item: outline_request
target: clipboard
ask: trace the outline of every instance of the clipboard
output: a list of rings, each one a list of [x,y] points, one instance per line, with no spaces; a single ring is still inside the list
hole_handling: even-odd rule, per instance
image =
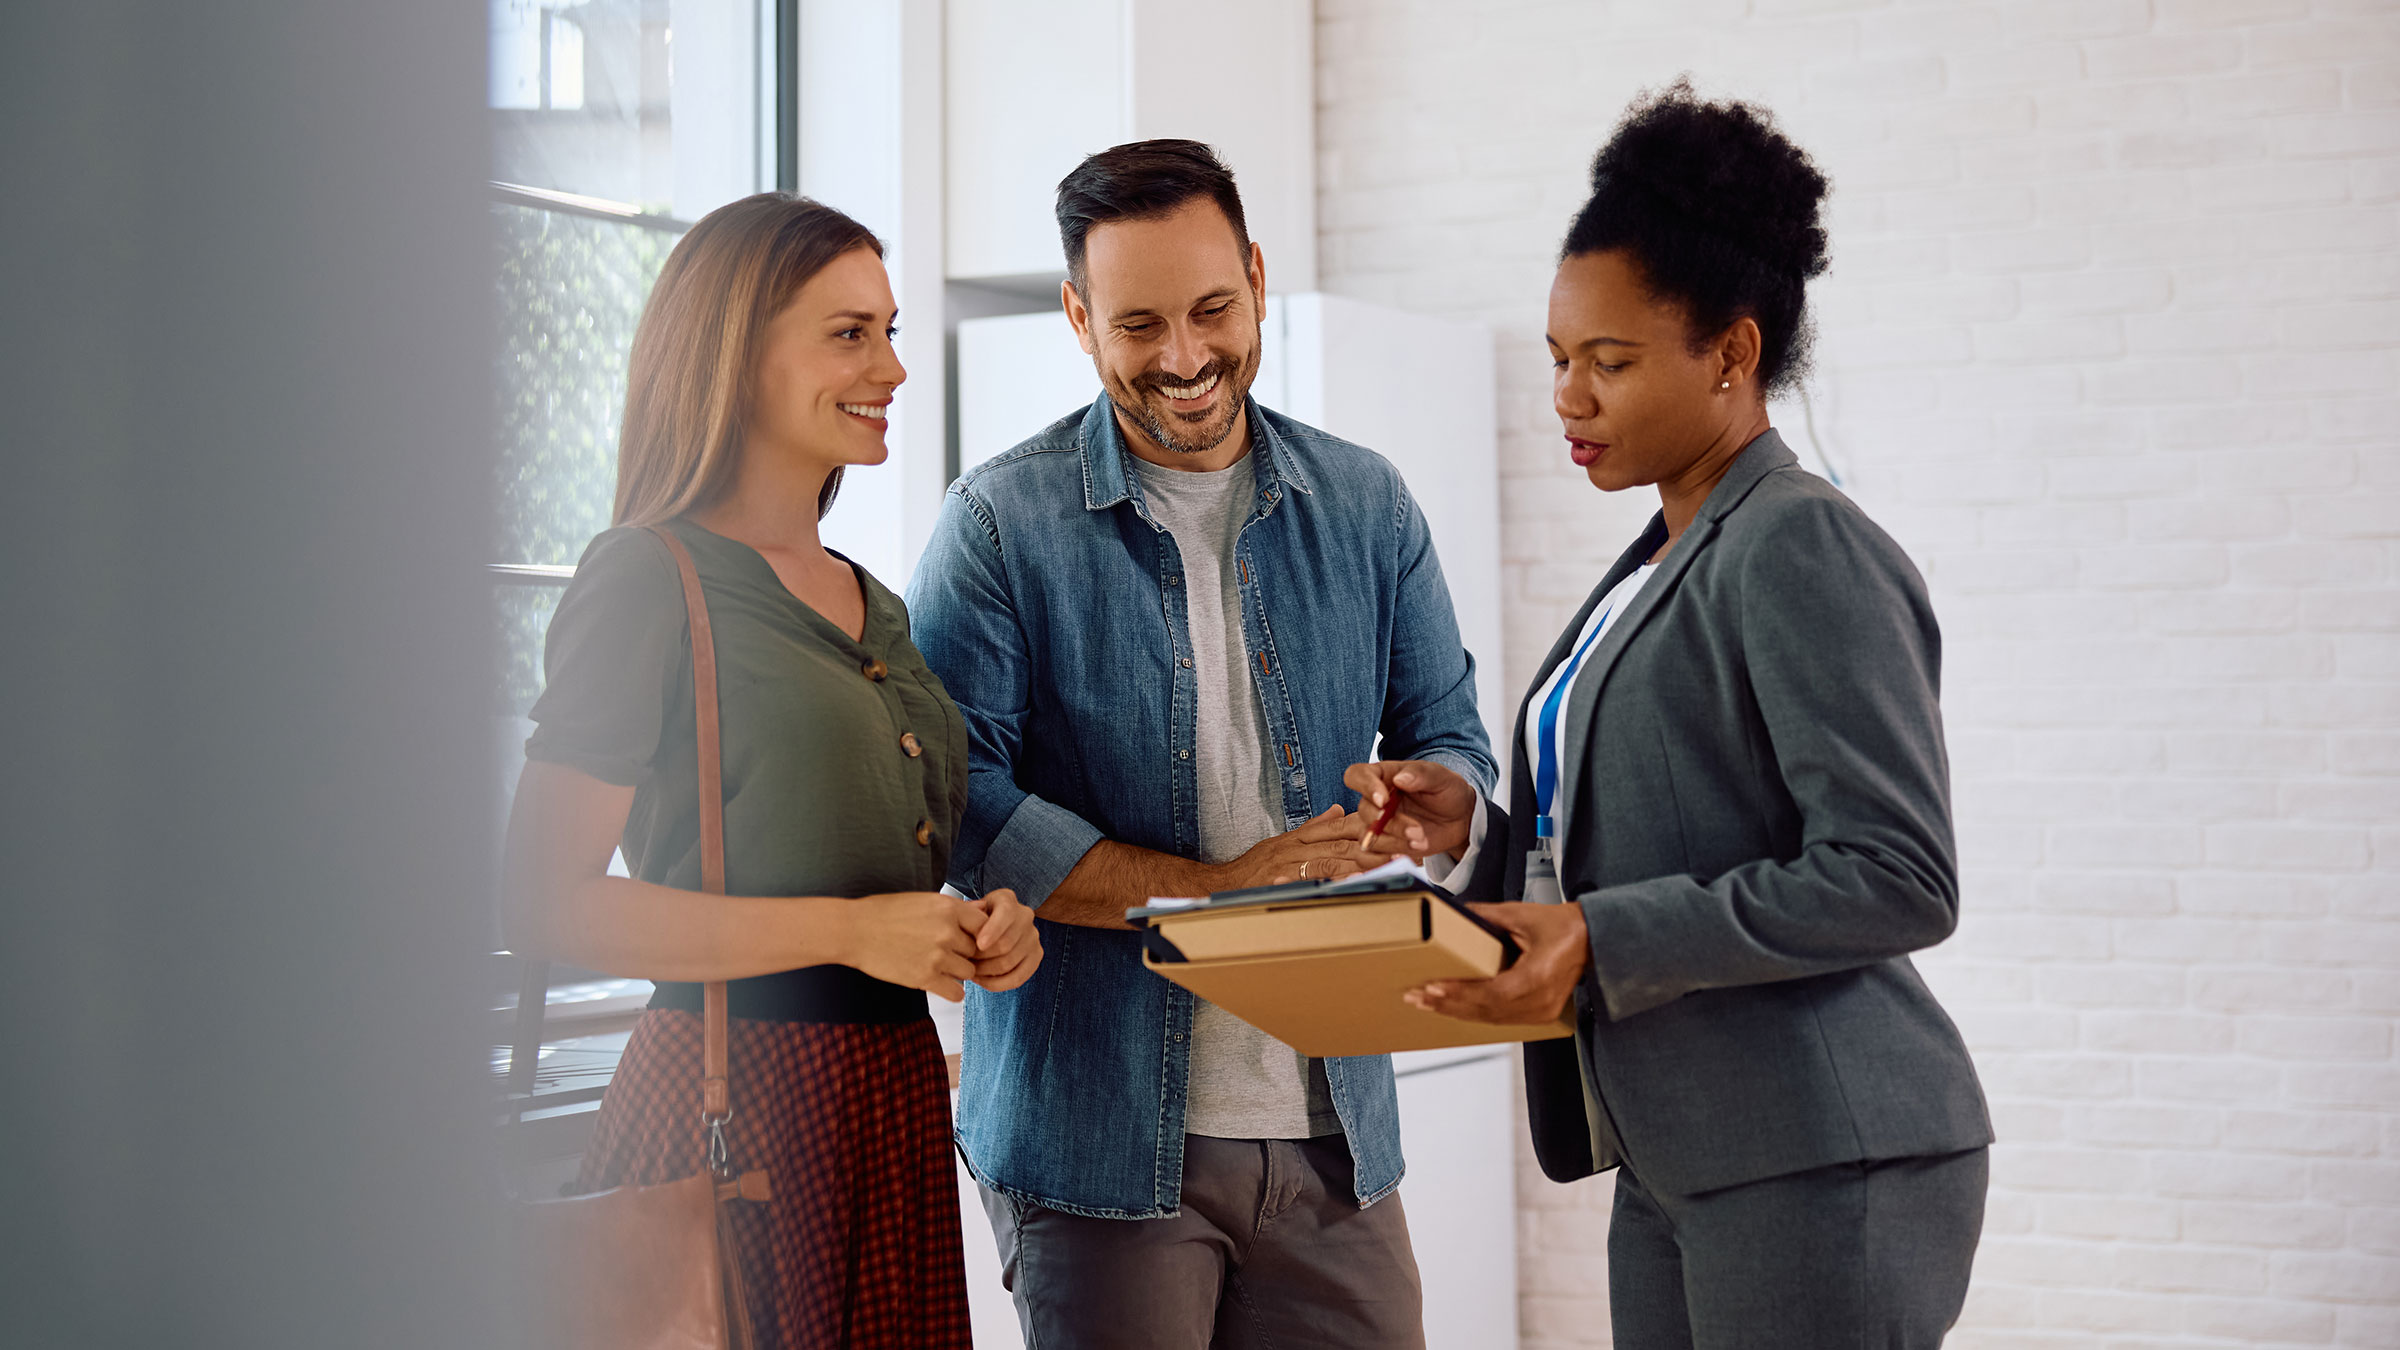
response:
[[[1389,866],[1371,872],[1318,882],[1297,882],[1216,892],[1200,900],[1138,907],[1126,911],[1125,919],[1143,933],[1144,951],[1164,963],[1188,961],[1181,948],[1155,925],[1154,920],[1214,915],[1244,910],[1273,911],[1301,909],[1327,904],[1351,902],[1372,897],[1421,895],[1444,906],[1497,941],[1501,948],[1500,970],[1513,965],[1522,952],[1511,934],[1475,913],[1460,899],[1413,867],[1404,873]]]
[[[1490,978],[1518,958],[1517,943],[1411,864],[1397,862],[1374,872],[1327,881],[1242,889],[1189,900],[1167,899],[1127,911],[1127,920],[1141,930],[1144,967],[1249,1022],[1307,1056],[1330,1057],[1549,1039],[1572,1035],[1571,1020],[1517,1026],[1472,1022],[1416,1008],[1402,1001],[1404,992],[1432,980]]]

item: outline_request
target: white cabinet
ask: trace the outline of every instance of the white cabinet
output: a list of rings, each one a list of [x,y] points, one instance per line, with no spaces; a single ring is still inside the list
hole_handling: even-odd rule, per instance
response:
[[[1404,1153],[1409,1168],[1400,1189],[1423,1286],[1427,1350],[1491,1350],[1518,1344],[1513,1147],[1513,1046],[1484,1046],[1395,1056]]]
[[[1264,249],[1273,286],[1301,291],[1315,286],[1313,7],[1305,0],[1216,0],[1203,8],[1146,0],[950,0],[945,12],[947,275],[964,281],[1064,275],[1054,212],[1055,186],[1083,157],[1116,144],[1164,136],[1209,142],[1235,171],[1251,235]],[[1235,59],[1196,61],[1190,57],[1196,29],[1213,50],[1238,53]]]
[[[996,1241],[977,1186],[962,1162],[957,1165],[966,1274],[968,1283],[972,1341],[976,1350],[1023,1350],[1023,1337],[1011,1294],[1002,1284]]]
[[[1514,714],[1501,675],[1501,594],[1494,354],[1490,331],[1480,324],[1442,320],[1328,294],[1298,294],[1283,298],[1280,347],[1268,347],[1280,370],[1263,367],[1257,396],[1262,403],[1306,423],[1379,452],[1396,466],[1427,520],[1451,594],[1462,641],[1476,661],[1476,696],[1497,759]]]

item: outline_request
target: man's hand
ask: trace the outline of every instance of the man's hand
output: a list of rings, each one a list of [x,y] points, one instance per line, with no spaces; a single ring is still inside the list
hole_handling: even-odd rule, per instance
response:
[[[1473,786],[1453,770],[1437,763],[1405,760],[1353,764],[1344,774],[1344,784],[1360,794],[1362,803],[1353,832],[1360,853],[1388,857],[1402,852],[1422,861],[1427,855],[1462,852],[1469,837],[1479,794]],[[1381,833],[1365,837],[1385,806],[1396,799],[1399,807]]]
[[[1033,911],[1017,900],[1012,889],[1000,888],[970,903],[986,917],[977,933],[973,983],[993,994],[1013,989],[1026,982],[1037,969],[1044,953]]]
[[[1522,950],[1517,962],[1488,980],[1437,981],[1407,992],[1404,1000],[1418,1008],[1470,1021],[1515,1025],[1555,1022],[1563,1015],[1590,961],[1588,928],[1581,905],[1571,903],[1508,903],[1471,905],[1478,914],[1513,935]]]
[[[1389,854],[1361,853],[1358,842],[1359,825],[1337,804],[1292,831],[1265,839],[1235,859],[1216,868],[1221,882],[1210,889],[1220,891],[1300,880],[1318,881],[1341,877],[1388,862]]]

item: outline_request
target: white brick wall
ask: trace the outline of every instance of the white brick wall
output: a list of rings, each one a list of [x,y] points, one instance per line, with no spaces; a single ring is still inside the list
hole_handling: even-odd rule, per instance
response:
[[[1816,426],[1850,490],[1920,561],[1949,636],[1946,693],[1966,887],[1961,931],[1922,963],[1972,1041],[2003,1133],[1976,1287],[1955,1345],[1974,1348],[2400,1344],[2400,565],[2400,5],[2366,0],[2031,0],[1951,4],[1861,0],[1318,0],[1321,273],[1328,289],[1417,310],[1482,318],[1499,333],[1508,680],[1516,688],[1652,503],[1597,497],[1559,451],[1540,332],[1553,254],[1596,148],[1632,91],[1692,70],[1705,91],[1764,99],[1834,178],[1834,272],[1820,284]],[[1555,1188],[1524,1163],[1521,1292],[1527,1346],[1605,1345],[1605,1180]]]

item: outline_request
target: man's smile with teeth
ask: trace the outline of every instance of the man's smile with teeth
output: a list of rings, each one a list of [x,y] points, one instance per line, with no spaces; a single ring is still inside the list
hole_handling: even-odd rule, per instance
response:
[[[1222,377],[1221,372],[1209,376],[1206,380],[1195,384],[1180,386],[1169,384],[1162,384],[1158,386],[1162,392],[1172,399],[1181,400],[1189,400],[1201,397],[1214,389]]]
[[[853,415],[876,420],[885,420],[888,409],[883,405],[841,403],[836,405],[840,410]]]

